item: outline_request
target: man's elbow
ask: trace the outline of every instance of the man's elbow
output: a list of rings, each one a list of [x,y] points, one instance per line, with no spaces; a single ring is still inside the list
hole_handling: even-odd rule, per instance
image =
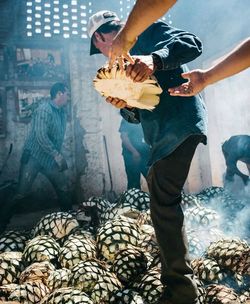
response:
[[[241,47],[243,55],[241,56],[245,63],[244,64],[245,68],[249,68],[250,66],[250,37],[249,37],[244,41],[243,42]]]
[[[202,53],[203,51],[202,45],[201,47],[197,48],[196,50],[196,54],[195,58],[199,57]]]
[[[165,5],[167,6],[171,5],[172,7],[175,3],[176,5],[177,0],[164,0]]]
[[[189,54],[189,61],[195,60],[198,57],[202,54],[203,50],[203,46],[201,41],[197,38],[193,38],[192,43],[188,46],[189,50],[187,50],[187,54]]]
[[[198,37],[194,37],[192,49],[193,57],[194,57],[193,59],[197,58],[198,57],[202,54],[203,50],[203,45],[201,41]]]
[[[249,48],[250,48],[250,38],[249,36],[246,40],[245,39],[243,43]]]

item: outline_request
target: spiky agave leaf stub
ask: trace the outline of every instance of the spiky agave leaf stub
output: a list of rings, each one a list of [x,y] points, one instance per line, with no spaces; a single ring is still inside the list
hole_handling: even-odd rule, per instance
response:
[[[124,100],[129,106],[144,109],[152,110],[159,102],[159,95],[163,92],[157,81],[153,76],[149,78],[143,82],[135,82],[129,77],[127,77],[125,72],[120,70],[118,64],[109,69],[107,65],[106,65],[99,69],[96,76],[93,81],[95,89],[103,96],[106,97],[115,97]],[[126,65],[124,68],[126,69]]]
[[[42,218],[40,220],[35,227],[34,234],[34,236],[43,235],[47,235],[52,237],[56,239],[60,239],[64,237],[69,234],[72,230],[78,227],[79,225],[76,219],[70,214],[66,212],[56,212],[54,213],[48,214],[46,215]]]
[[[0,239],[0,252],[17,251],[23,251],[25,247],[26,242],[28,239],[27,235],[21,233],[17,231],[8,231],[2,235]]]
[[[23,265],[22,264],[22,253],[20,252],[6,252],[0,254],[0,286],[12,283],[14,283],[18,282],[18,278],[22,269]]]

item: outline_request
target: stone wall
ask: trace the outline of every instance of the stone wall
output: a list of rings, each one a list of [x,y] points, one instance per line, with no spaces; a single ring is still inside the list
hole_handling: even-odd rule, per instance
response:
[[[3,163],[9,150],[10,144],[13,144],[12,152],[0,177],[0,184],[7,180],[18,180],[19,169],[20,165],[20,160],[23,148],[24,142],[28,134],[31,125],[30,122],[20,122],[17,117],[16,104],[16,94],[14,88],[7,88],[7,132],[5,138],[0,138],[0,167]],[[67,175],[69,182],[73,190],[75,187],[75,180],[74,145],[72,144],[74,136],[73,135],[71,115],[69,114],[69,116],[62,153],[64,154],[68,164],[69,170],[67,171]],[[54,194],[53,188],[45,177],[39,174],[34,183],[32,190],[32,192],[35,198],[43,199],[51,198]]]
[[[110,190],[114,190],[118,194],[125,189],[125,174],[122,156],[121,155],[121,144],[118,131],[120,120],[120,116],[116,109],[105,103],[104,98],[100,97],[93,87],[93,78],[95,77],[97,70],[107,60],[101,55],[89,56],[89,44],[80,45],[71,45],[69,53],[71,88],[73,122],[74,126],[75,142],[75,148],[76,174],[79,187],[79,193],[82,199],[85,199],[92,195],[108,195]],[[107,153],[109,158],[111,170],[111,176],[113,185],[113,189],[111,189],[111,183],[108,170]],[[105,151],[104,140],[105,135],[108,149]]]
[[[123,160],[121,153],[121,143],[118,131],[121,117],[116,109],[107,104],[103,98],[97,93],[93,87],[93,79],[96,74],[97,70],[106,60],[102,55],[89,56],[89,47],[88,43],[78,44],[69,44],[65,49],[64,56],[69,64],[69,72],[71,96],[66,134],[63,149],[63,153],[67,160],[69,167],[67,175],[72,188],[75,192],[77,201],[82,201],[93,195],[98,196],[108,196],[112,190],[118,194],[126,189],[126,179]],[[17,118],[16,103],[15,80],[13,80],[13,86],[4,88],[7,92],[7,133],[5,138],[0,138],[0,166],[3,162],[11,143],[13,143],[13,150],[2,175],[0,177],[0,183],[10,179],[18,180],[18,175],[22,150],[25,139],[29,131],[30,123],[19,122]],[[32,190],[34,197],[44,198],[54,196],[53,189],[45,177],[39,175],[35,181]],[[109,157],[111,175],[111,180],[109,174],[107,157]],[[104,136],[106,137],[107,145],[107,151],[105,150],[104,141]],[[34,82],[32,86],[36,87],[38,83]]]
[[[69,165],[69,169],[67,173],[70,184],[76,195],[76,202],[88,199],[91,195],[113,198],[114,191],[117,195],[126,189],[126,178],[123,160],[121,153],[121,142],[118,130],[121,118],[118,110],[109,105],[105,101],[95,90],[92,82],[98,69],[105,63],[106,59],[101,55],[89,56],[89,46],[87,42],[81,44],[72,42],[65,50],[65,55],[69,64],[69,74],[71,94],[70,110],[67,126],[67,130],[63,147],[63,152]],[[247,71],[205,90],[205,100],[207,104],[209,113],[209,131],[208,146],[200,145],[194,158],[185,188],[186,192],[197,192],[206,187],[213,185],[222,185],[222,176],[225,170],[225,166],[220,147],[221,143],[231,135],[243,133],[248,134],[249,117],[247,110],[249,88],[244,85],[249,76]],[[23,144],[29,129],[29,124],[18,121],[16,115],[16,95],[12,86],[6,86],[7,98],[7,133],[5,138],[0,138],[0,167],[8,152],[10,144],[13,143],[13,151],[3,173],[0,177],[0,183],[9,179],[17,180],[20,160]],[[44,197],[50,197],[54,195],[53,189],[45,177],[39,175],[35,182],[32,190],[35,196]],[[104,136],[107,142],[107,152],[104,145]],[[146,184],[143,178],[143,189],[146,190]],[[108,161],[110,165],[111,179],[109,172]],[[239,96],[239,87],[242,92]]]

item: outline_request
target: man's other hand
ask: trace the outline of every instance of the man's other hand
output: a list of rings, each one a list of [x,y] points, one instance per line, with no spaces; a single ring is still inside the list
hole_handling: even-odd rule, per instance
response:
[[[117,108],[120,109],[127,107],[128,107],[127,104],[124,100],[118,98],[112,97],[107,97],[106,100],[106,102],[111,104]]]
[[[112,67],[114,63],[117,59],[120,69],[123,70],[123,65],[125,60],[126,60],[132,64],[134,63],[134,58],[130,55],[129,51],[133,46],[135,44],[136,40],[130,41],[127,39],[123,32],[124,31],[120,31],[114,39],[111,46],[109,54],[109,68],[113,68]]]
[[[54,159],[56,163],[59,168],[59,171],[64,171],[68,169],[67,163],[63,156],[61,154],[57,154]]]
[[[133,160],[135,163],[139,163],[141,159],[141,156],[139,152],[137,151],[136,151],[132,153]]]
[[[184,83],[177,87],[171,88],[168,89],[169,92],[171,96],[180,96],[187,97],[196,95],[206,87],[206,83],[204,75],[204,71],[200,70],[193,70],[195,71],[185,72],[187,73],[182,73],[182,77],[185,79],[188,79],[188,82]]]
[[[126,76],[131,78],[133,81],[138,82],[142,82],[146,80],[150,76],[154,73],[154,66],[153,59],[151,55],[146,55],[148,56],[135,56],[133,57],[135,60],[134,64],[129,64],[126,70]]]

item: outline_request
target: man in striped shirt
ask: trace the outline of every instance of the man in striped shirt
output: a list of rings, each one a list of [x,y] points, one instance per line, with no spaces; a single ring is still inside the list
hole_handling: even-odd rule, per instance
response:
[[[18,202],[26,196],[30,190],[35,179],[38,173],[41,173],[47,177],[52,184],[57,194],[61,211],[67,211],[72,209],[71,199],[69,192],[67,180],[64,172],[67,168],[67,164],[61,152],[61,148],[63,143],[66,126],[66,115],[65,108],[68,98],[68,90],[64,83],[57,83],[52,86],[50,91],[51,99],[49,102],[43,102],[36,110],[33,115],[30,132],[25,142],[21,159],[21,163],[18,189],[16,194],[12,201],[7,203],[1,210],[1,226],[5,226],[9,220],[12,214],[12,210],[14,206],[18,205]]]

